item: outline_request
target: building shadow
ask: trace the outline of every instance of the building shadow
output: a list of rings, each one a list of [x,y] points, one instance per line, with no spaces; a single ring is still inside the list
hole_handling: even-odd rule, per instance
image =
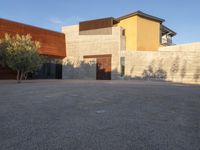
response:
[[[195,73],[193,77],[196,83],[197,82],[198,82],[200,78],[200,67],[197,67]]]
[[[82,61],[75,61],[67,60],[63,65],[63,78],[66,79],[96,79],[96,62],[94,61],[86,61],[88,62]]]
[[[155,66],[154,60],[149,64],[148,68],[143,71],[142,75],[143,79],[145,79],[152,80],[150,79],[159,80],[165,80],[167,77],[167,73],[163,68],[163,60],[161,59],[158,64],[158,66]]]
[[[96,74],[97,69],[96,62],[94,61],[84,62],[86,61],[72,61],[68,60],[68,61],[64,63],[63,68],[63,78],[66,79],[98,79],[97,76],[97,72]],[[138,76],[132,77],[132,75],[128,75],[122,76],[120,72],[116,69],[112,70],[112,73],[110,72],[105,72],[104,68],[100,70],[100,72],[104,72],[106,76],[106,74],[112,74],[111,77],[112,75],[112,79],[121,79],[128,80],[133,79],[152,80],[165,80],[167,77],[167,73],[163,68],[163,60],[160,60],[158,66],[154,67],[154,61],[153,61],[149,64],[148,68],[143,71],[142,76]],[[134,71],[134,66],[133,66],[130,71],[132,74]],[[154,69],[155,68],[157,69]]]
[[[183,64],[180,71],[181,80],[182,82],[184,78],[185,78],[187,70],[187,61],[185,60],[184,59]]]
[[[170,70],[170,73],[172,78],[172,82],[173,81],[176,74],[178,73],[179,69],[180,65],[179,67],[180,59],[181,58],[177,57],[173,60]]]

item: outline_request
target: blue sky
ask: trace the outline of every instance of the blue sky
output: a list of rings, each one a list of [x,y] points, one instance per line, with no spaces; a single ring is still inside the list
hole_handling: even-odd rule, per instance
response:
[[[99,18],[104,17],[118,17],[139,10],[152,15],[165,19],[166,21],[164,24],[172,29],[178,33],[174,40],[176,44],[183,43],[196,42],[200,41],[200,1],[198,0],[137,0],[1,0],[0,11],[0,18],[4,18],[29,24],[53,30],[60,31],[62,26],[76,24],[80,21]]]

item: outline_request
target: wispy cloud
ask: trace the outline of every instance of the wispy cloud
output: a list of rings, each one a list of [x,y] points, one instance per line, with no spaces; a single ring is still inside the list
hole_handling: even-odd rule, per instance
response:
[[[46,28],[47,28],[57,31],[61,31],[61,28],[64,26],[77,24],[81,21],[82,21],[84,20],[80,17],[76,16],[72,16],[70,17],[62,18],[56,17],[48,18],[46,24]]]
[[[61,19],[57,18],[50,18],[49,20],[51,23],[56,24],[63,25],[64,23]]]
[[[49,22],[53,24],[60,25],[67,25],[76,24],[83,20],[84,19],[78,16],[72,16],[70,17],[66,17],[64,20],[62,17],[62,19],[58,17],[53,17],[49,19]]]

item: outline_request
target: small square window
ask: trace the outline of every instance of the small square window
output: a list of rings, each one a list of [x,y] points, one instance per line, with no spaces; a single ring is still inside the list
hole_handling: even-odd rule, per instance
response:
[[[125,30],[122,30],[122,36],[125,36]]]

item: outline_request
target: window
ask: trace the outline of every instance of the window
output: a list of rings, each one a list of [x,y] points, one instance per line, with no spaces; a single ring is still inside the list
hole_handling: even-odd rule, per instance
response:
[[[125,29],[123,29],[122,32],[122,36],[125,36]]]
[[[121,57],[120,60],[121,73],[121,77],[124,77],[125,73],[125,57]]]

